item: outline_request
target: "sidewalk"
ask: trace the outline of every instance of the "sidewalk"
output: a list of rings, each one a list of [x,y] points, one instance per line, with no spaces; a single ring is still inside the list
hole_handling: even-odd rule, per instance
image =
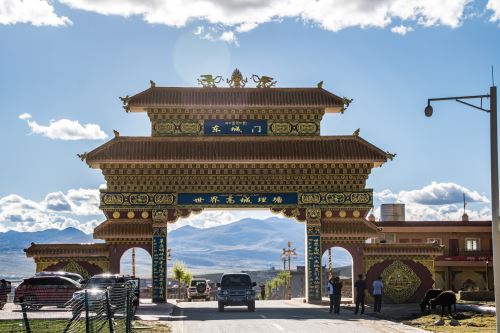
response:
[[[169,299],[167,303],[152,303],[152,299],[141,299],[140,304],[135,315],[135,319],[147,321],[167,320],[171,315],[173,311],[174,307],[174,301]]]

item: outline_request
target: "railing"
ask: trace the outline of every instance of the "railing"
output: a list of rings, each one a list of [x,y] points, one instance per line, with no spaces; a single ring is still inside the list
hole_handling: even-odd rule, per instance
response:
[[[70,301],[63,303],[59,301],[53,302],[49,299],[38,299],[33,294],[16,300],[16,303],[2,303],[0,309],[0,332],[11,333],[133,333],[132,322],[138,301],[135,296],[133,287],[126,285],[102,290],[86,290],[74,294]]]
[[[455,256],[476,257],[491,257],[492,255],[492,251],[484,250],[483,251],[479,250],[463,250],[455,251],[447,249],[443,252],[443,256],[451,257]]]

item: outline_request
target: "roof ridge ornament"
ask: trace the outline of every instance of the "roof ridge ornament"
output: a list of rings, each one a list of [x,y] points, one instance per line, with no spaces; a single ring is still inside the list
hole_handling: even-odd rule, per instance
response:
[[[323,87],[324,80],[323,82],[323,80],[317,83],[317,88],[322,89]]]
[[[240,72],[238,68],[236,68],[233,72],[230,79],[226,79],[226,81],[231,88],[244,88],[247,82],[248,81],[246,77],[244,79],[242,73]]]
[[[257,83],[256,88],[270,88],[276,85],[277,81],[272,77],[261,75],[263,76],[259,76],[255,74],[252,74],[252,77],[251,77],[254,82]]]
[[[150,80],[150,88],[155,88],[156,87],[156,83],[152,80]]]
[[[87,154],[89,153],[85,152],[81,154],[77,154],[77,157],[81,159],[83,161],[85,161],[87,157]]]
[[[223,77],[221,76],[215,76],[215,77],[211,74],[203,74],[205,75],[200,75],[200,78],[197,79],[199,85],[200,85],[205,88],[214,88],[218,87],[215,85],[219,83],[223,80]]]
[[[131,97],[128,95],[124,96],[126,97],[119,97],[119,98],[122,102],[123,104],[123,108],[127,111],[125,112],[129,112],[130,108],[129,104]]]
[[[352,135],[357,137],[358,135],[359,137],[360,132],[360,128],[359,128],[355,130]]]
[[[344,112],[349,106],[353,101],[353,99],[350,99],[346,97],[343,97],[342,99],[343,103],[343,107],[342,108],[341,113],[345,113]]]
[[[392,161],[397,155],[397,153],[394,153],[394,154],[387,151],[386,153],[386,157]]]

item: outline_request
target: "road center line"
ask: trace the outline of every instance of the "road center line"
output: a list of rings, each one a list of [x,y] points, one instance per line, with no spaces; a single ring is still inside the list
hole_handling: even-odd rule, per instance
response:
[[[273,323],[273,326],[277,328],[278,330],[283,331],[284,331],[284,328],[277,324]]]

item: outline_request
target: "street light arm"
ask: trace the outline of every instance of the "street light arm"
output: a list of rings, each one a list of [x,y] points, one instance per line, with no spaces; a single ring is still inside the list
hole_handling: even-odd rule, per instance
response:
[[[482,111],[489,113],[490,111],[490,110],[482,108],[483,107],[479,107],[470,103],[468,103],[462,100],[458,99],[456,99],[456,101],[463,104]]]
[[[467,99],[472,99],[485,98],[489,98],[492,96],[488,94],[485,95],[479,95],[461,96],[452,97],[436,98],[430,98],[428,99],[428,103],[432,102],[433,101],[438,101],[453,100],[462,99],[460,100]]]
[[[460,96],[451,97],[437,98],[429,98],[428,101],[428,106],[429,110],[426,110],[426,113],[431,113],[428,116],[432,115],[432,109],[430,106],[431,102],[438,101],[442,101],[453,100],[460,103],[488,113],[491,111],[488,109],[484,109],[482,106],[482,102],[483,98],[489,98],[492,96],[488,94],[489,95],[482,95]],[[481,99],[481,106],[478,106],[464,101],[464,100],[468,100],[466,99]]]

